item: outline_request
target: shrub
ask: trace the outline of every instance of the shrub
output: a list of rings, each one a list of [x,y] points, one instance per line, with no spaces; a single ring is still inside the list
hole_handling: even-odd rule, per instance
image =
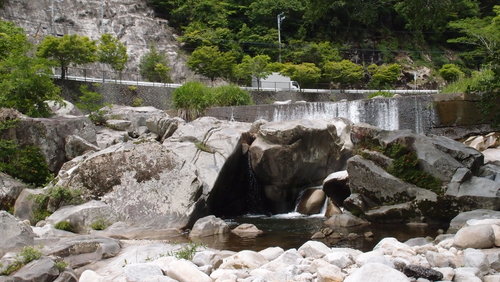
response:
[[[439,73],[447,82],[451,82],[456,81],[462,76],[463,76],[463,72],[459,69],[459,67],[454,64],[444,64],[439,71]]]
[[[68,263],[63,260],[60,260],[55,262],[55,267],[60,271],[58,272],[63,272],[66,268],[68,265]]]
[[[30,246],[25,246],[22,250],[16,257],[15,261],[9,264],[0,274],[1,275],[9,275],[18,270],[23,266],[28,263],[35,260],[39,259],[42,255],[42,254],[39,250],[35,248]]]
[[[35,146],[19,146],[15,141],[2,139],[0,137],[0,171],[4,172],[29,184],[36,186],[42,186],[51,180],[53,176],[49,169],[45,158],[39,148]],[[4,129],[5,130],[15,127],[18,121],[16,120],[7,120],[5,121],[0,121],[0,135]]]
[[[372,98],[379,96],[390,98],[394,96],[394,94],[387,91],[379,91],[372,93],[367,97],[371,99]]]
[[[139,107],[143,105],[144,101],[142,98],[137,97],[133,99],[132,104],[133,107]]]
[[[56,210],[62,206],[66,205],[75,204],[79,204],[83,202],[80,190],[72,189],[60,186],[54,186],[43,193],[32,196],[35,203],[36,203],[36,207],[33,212],[33,220],[36,222],[43,220],[51,214],[49,210]]]
[[[348,60],[343,60],[339,62],[327,62],[323,67],[323,77],[334,83],[339,83],[341,87],[346,87],[354,85],[360,82],[364,75],[363,67]]]
[[[74,231],[74,228],[72,224],[68,221],[60,221],[62,222],[57,222],[54,226],[54,228],[61,230],[72,232]]]
[[[402,68],[399,64],[390,64],[388,65],[384,64],[380,66],[377,66],[373,64],[368,67],[368,71],[369,71],[371,75],[371,79],[369,83],[369,86],[376,89],[387,89],[393,86],[393,85],[399,78],[401,74]]]
[[[452,82],[442,89],[441,93],[464,93],[470,91],[468,90],[476,89],[480,88],[486,81],[490,81],[494,80],[494,71],[487,69],[486,70],[478,71],[473,72],[470,77],[464,77],[459,80]]]
[[[102,108],[104,107],[104,98],[102,94],[92,91],[88,90],[88,85],[80,85],[80,92],[83,94],[79,98],[79,102],[76,103],[76,106],[83,111],[89,114],[89,118],[93,123],[97,125],[104,125],[106,120],[104,116],[105,112]]]
[[[253,103],[250,94],[246,91],[242,89],[235,85],[227,85],[221,86],[213,89],[214,93],[215,104],[219,106],[236,106],[249,105]]]
[[[90,226],[93,230],[105,230],[109,225],[109,224],[106,220],[102,219],[96,219],[98,220],[93,221]]]
[[[196,118],[203,114],[206,108],[211,107],[214,103],[214,98],[211,90],[200,82],[189,82],[176,89],[173,93],[173,99],[174,107],[181,110],[185,111],[184,119],[191,120]]]

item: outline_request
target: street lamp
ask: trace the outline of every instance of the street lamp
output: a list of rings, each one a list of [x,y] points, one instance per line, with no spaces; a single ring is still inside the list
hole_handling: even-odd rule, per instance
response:
[[[283,12],[279,14],[278,13],[277,18],[278,32],[279,50],[279,61],[281,64],[281,47],[282,49],[281,42],[281,22],[287,17],[285,17]]]

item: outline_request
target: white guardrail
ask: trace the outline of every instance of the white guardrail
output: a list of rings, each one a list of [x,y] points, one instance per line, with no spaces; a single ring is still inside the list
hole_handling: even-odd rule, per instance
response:
[[[151,82],[131,80],[125,80],[102,78],[75,76],[65,76],[67,77],[64,79],[77,81],[97,83],[107,83],[140,86],[147,86],[171,88],[177,88],[183,85],[182,84],[174,83],[169,83]],[[300,89],[278,88],[268,88],[246,87],[239,87],[242,89],[252,91],[271,91],[275,92],[280,91],[307,92],[305,93],[332,93],[336,94],[343,93],[350,93],[354,94],[373,93],[381,90],[346,89]],[[406,90],[382,90],[382,91],[398,94],[435,94],[439,93],[439,90],[419,90],[410,89]],[[60,79],[60,75],[53,75],[54,78]]]

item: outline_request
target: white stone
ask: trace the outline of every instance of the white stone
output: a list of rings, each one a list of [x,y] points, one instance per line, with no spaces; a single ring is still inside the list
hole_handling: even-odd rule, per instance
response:
[[[290,249],[285,252],[275,259],[261,266],[262,269],[273,270],[285,268],[291,265],[296,265],[300,264],[303,260],[303,258],[299,253],[298,251],[294,249]]]
[[[224,259],[222,263],[219,267],[219,269],[254,269],[259,267],[269,262],[264,256],[254,251],[245,250],[237,253]]]
[[[455,271],[454,281],[459,282],[480,282],[481,280],[478,276],[480,271],[476,268],[464,267],[460,267],[462,268],[456,268]]]
[[[214,280],[215,281],[235,281],[238,279],[243,279],[248,277],[249,275],[249,270],[247,269],[221,269],[219,268],[211,273],[210,278]]]
[[[362,266],[369,263],[376,263],[383,264],[389,267],[393,267],[393,265],[391,261],[386,258],[381,250],[376,250],[368,252],[358,255],[355,260],[355,261],[358,266]]]
[[[79,282],[106,282],[107,280],[102,276],[91,270],[85,270],[81,275],[79,279]]]
[[[142,282],[178,282],[178,281],[171,278],[167,276],[161,275],[157,275],[153,276],[150,276],[139,281]]]
[[[500,282],[500,274],[495,274],[491,275],[488,275],[483,277],[483,282]]]
[[[500,225],[493,225],[490,227],[492,227],[495,239],[495,245],[496,247],[500,247]]]
[[[469,248],[464,251],[464,266],[467,267],[471,267],[479,269],[481,273],[486,273],[489,269],[489,262],[486,255],[482,252],[478,250]]]
[[[151,262],[148,262],[148,264],[155,265],[159,267],[165,273],[167,272],[169,264],[177,260],[175,257],[171,256],[167,256],[165,257],[161,257]]]
[[[491,225],[475,225],[471,226],[467,226],[460,229],[457,233],[454,238],[454,246],[462,248],[474,248],[479,249],[486,248],[490,248],[494,246],[495,238]]]
[[[167,273],[166,274],[170,277],[179,281],[180,282],[189,282],[193,281],[202,282],[210,282],[213,280],[209,276],[198,269],[195,264],[189,261],[183,260],[179,260],[173,262],[169,264]]]
[[[317,271],[317,274],[318,282],[340,282],[344,280],[344,276],[341,271],[340,268],[332,267],[319,267]]]
[[[484,160],[485,164],[488,163],[492,163],[500,161],[500,148],[489,148],[491,149],[487,149],[482,152],[484,156]]]
[[[443,281],[451,281],[453,278],[455,274],[455,272],[453,268],[449,267],[435,267],[433,269],[442,273],[443,275]]]
[[[125,275],[128,281],[140,281],[149,277],[150,276],[154,276],[163,275],[163,273],[160,267],[154,265],[148,264],[140,263],[138,264],[130,264],[126,265],[123,269]]]
[[[205,251],[197,252],[193,257],[192,261],[195,265],[200,266],[210,265],[212,261],[216,254],[214,251],[206,250]]]
[[[374,250],[378,250],[380,249],[384,254],[388,255],[401,257],[410,258],[416,255],[415,251],[409,246],[405,244],[398,241],[397,239],[389,237],[390,238],[385,238],[380,241],[373,249]]]
[[[249,238],[254,237],[256,237],[262,234],[263,232],[262,230],[258,229],[255,225],[246,223],[238,226],[235,229],[231,230],[232,233],[237,235],[237,236]]]
[[[286,274],[278,272],[268,270],[264,269],[255,269],[250,272],[250,277],[245,280],[248,281],[253,281],[274,282],[278,282],[284,281],[288,280]],[[258,280],[261,279],[263,280]]]
[[[455,267],[460,266],[460,262],[456,256],[452,253],[448,251],[436,252],[430,251],[425,254],[426,258],[431,267]]]
[[[378,282],[382,281],[387,282],[399,282],[410,281],[410,279],[400,272],[394,269],[383,264],[377,263],[367,263],[360,268],[355,271],[344,280],[346,282]]]
[[[327,254],[332,252],[330,248],[323,243],[318,241],[309,241],[305,243],[298,249],[298,250],[300,254],[304,257],[307,257],[320,258],[326,255]]]
[[[478,136],[471,141],[470,140],[469,146],[479,151],[484,151],[482,150],[486,149],[485,147],[485,143],[484,145],[485,140],[483,136]]]
[[[284,253],[284,250],[280,247],[270,247],[263,250],[259,251],[259,254],[263,255],[268,261],[271,261],[277,258]]]
[[[349,253],[345,252],[333,252],[324,256],[323,259],[333,265],[335,265],[343,269],[353,264],[354,262],[351,255]]]

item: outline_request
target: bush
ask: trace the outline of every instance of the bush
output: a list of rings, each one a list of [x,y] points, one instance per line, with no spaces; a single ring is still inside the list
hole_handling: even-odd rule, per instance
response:
[[[460,77],[464,75],[464,74],[459,68],[459,67],[453,64],[444,64],[439,71],[439,73],[448,83],[450,82],[457,81]]]
[[[81,204],[83,201],[80,190],[72,189],[60,186],[53,186],[43,193],[32,196],[34,201],[37,205],[33,212],[33,220],[36,222],[43,220],[51,214],[50,210],[54,211],[61,207],[61,206],[73,204]]]
[[[214,89],[213,90],[215,102],[215,105],[222,106],[236,106],[249,105],[253,103],[252,99],[249,93],[235,85],[227,85],[225,86],[221,86]]]
[[[5,275],[5,276],[9,275],[18,270],[23,266],[28,263],[35,260],[39,259],[42,255],[42,254],[39,250],[35,248],[30,246],[25,246],[22,250],[16,257],[15,261],[9,264],[0,274],[1,275]]]
[[[79,98],[79,102],[76,103],[76,106],[83,111],[89,114],[89,118],[94,124],[98,125],[102,125],[106,123],[106,120],[104,116],[105,111],[101,109],[105,106],[104,102],[104,98],[102,94],[92,91],[88,90],[88,85],[80,85],[80,91],[82,94]]]
[[[480,88],[486,81],[494,81],[494,71],[487,69],[485,70],[473,72],[470,77],[464,77],[459,80],[452,82],[442,89],[441,93],[464,93],[476,89]]]
[[[178,250],[174,252],[171,252],[167,255],[176,257],[178,259],[192,260],[194,255],[199,247],[203,246],[202,245],[198,243],[189,243],[179,250]]]
[[[394,94],[387,91],[379,91],[372,93],[367,97],[371,99],[372,98],[379,96],[390,98],[394,96]]]
[[[132,104],[133,107],[139,107],[143,105],[144,101],[142,98],[137,97],[133,99]]]
[[[399,78],[401,74],[402,68],[399,64],[391,64],[387,65],[385,64],[378,66],[373,64],[368,67],[368,70],[371,75],[371,79],[368,86],[377,89],[386,89],[391,88],[394,84]]]
[[[93,230],[105,230],[109,225],[109,224],[106,220],[102,219],[96,219],[98,220],[93,221],[90,226]]]
[[[341,87],[346,87],[355,85],[360,82],[364,75],[363,67],[352,62],[348,60],[343,60],[339,62],[327,62],[323,67],[323,77],[334,83],[339,83]]]
[[[215,101],[211,90],[200,82],[189,82],[176,89],[173,93],[173,103],[175,108],[181,110],[185,111],[183,117],[187,120],[192,120],[202,115],[205,110],[209,107],[213,105]]]
[[[72,224],[68,221],[60,221],[62,222],[57,222],[54,227],[55,228],[61,230],[72,232],[74,231],[74,228]]]

